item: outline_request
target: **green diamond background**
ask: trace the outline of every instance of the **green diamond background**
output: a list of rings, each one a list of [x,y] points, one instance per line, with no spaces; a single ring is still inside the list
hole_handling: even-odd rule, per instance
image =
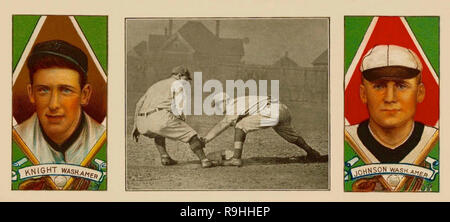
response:
[[[407,22],[415,36],[436,74],[439,78],[439,31],[440,33],[439,24],[439,17],[405,17]],[[361,43],[373,17],[365,16],[346,16],[344,19],[345,50],[344,59],[344,73],[347,73],[349,67]],[[348,161],[357,155],[347,142],[345,142],[344,149],[344,161]],[[439,182],[440,174],[437,175],[434,181],[425,181],[423,187],[425,187],[431,184],[431,192],[439,192]],[[439,160],[439,141],[431,151],[428,156],[433,158]],[[344,182],[344,189],[347,193],[352,191],[351,187],[354,181],[349,180]],[[355,167],[363,165],[361,160],[353,166]],[[346,166],[344,171],[350,171]]]
[[[107,46],[107,16],[74,16],[77,22],[95,54],[105,74],[107,75],[107,61],[108,57]],[[31,15],[15,15],[12,17],[13,23],[13,32],[12,30],[13,38],[12,67],[14,71],[34,30],[41,16]],[[13,140],[12,145],[12,163],[26,157],[17,144]],[[97,154],[92,160],[99,159],[106,162],[107,158],[107,144],[105,143]],[[94,190],[107,190],[107,177],[99,185],[94,182],[91,182],[89,189]],[[18,190],[18,187],[22,180],[12,181],[12,190]],[[16,172],[20,168],[33,165],[28,161],[20,167],[12,167],[12,171]],[[106,172],[106,168],[102,171]]]

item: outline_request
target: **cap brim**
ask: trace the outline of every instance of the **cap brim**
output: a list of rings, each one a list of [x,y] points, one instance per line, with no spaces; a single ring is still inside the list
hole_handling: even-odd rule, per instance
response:
[[[420,72],[420,70],[407,67],[399,66],[388,66],[386,67],[382,67],[370,69],[363,71],[362,74],[366,80],[370,81],[374,81],[380,79],[386,78],[393,79],[409,79],[417,76]]]

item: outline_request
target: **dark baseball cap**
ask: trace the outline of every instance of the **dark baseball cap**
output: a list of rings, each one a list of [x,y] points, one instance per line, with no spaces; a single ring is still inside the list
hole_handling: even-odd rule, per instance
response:
[[[190,71],[185,67],[187,66],[181,65],[179,66],[177,66],[173,68],[171,73],[174,74],[179,74],[179,73],[187,77],[188,80],[192,80],[190,75]]]
[[[32,50],[28,59],[28,63],[27,64],[29,68],[35,64],[39,62],[39,60],[47,56],[56,56],[65,60],[73,64],[76,68],[79,73],[87,76],[88,68],[88,60],[86,54],[79,48],[65,41],[61,40],[51,40],[49,41],[41,42],[35,45]]]

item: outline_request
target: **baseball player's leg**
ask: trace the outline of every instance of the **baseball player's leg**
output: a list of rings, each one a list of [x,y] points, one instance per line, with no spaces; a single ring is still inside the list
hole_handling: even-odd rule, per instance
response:
[[[256,114],[245,117],[238,122],[235,127],[234,148],[234,154],[232,159],[223,161],[223,165],[230,166],[242,166],[242,157],[243,147],[246,137],[247,133],[258,130],[270,127],[277,124],[278,120],[271,119],[270,117],[263,116],[260,114]]]
[[[247,133],[263,128],[268,128],[266,127],[261,126],[260,121],[261,123],[261,116],[257,114],[258,115],[253,115],[245,117],[240,121],[236,124],[235,128],[233,156],[232,158],[223,162],[223,165],[228,166],[238,166],[238,167],[242,166],[242,157],[243,147],[246,137]]]
[[[190,127],[187,123],[171,115],[170,117],[171,119],[167,124],[164,129],[161,129],[161,132],[165,133],[166,135],[170,135],[170,138],[178,140],[189,144],[190,148],[199,159],[203,168],[208,168],[213,166],[212,162],[208,159],[207,159],[203,149],[204,144],[199,138],[196,131]]]
[[[276,122],[269,120],[271,119],[270,117],[266,117],[259,114],[255,114],[253,115],[247,116],[243,118],[238,122],[236,123],[235,128],[238,129],[242,130],[245,134],[262,129],[272,127],[270,126],[275,126],[278,122],[277,120]]]
[[[283,138],[287,141],[291,143],[296,145],[304,150],[307,154],[307,159],[313,161],[319,159],[321,155],[320,154],[319,152],[315,150],[308,144],[306,142],[294,129],[292,126],[277,126],[272,128]]]
[[[157,123],[149,127],[151,131],[163,137],[164,137],[180,141],[185,143],[189,143],[191,149],[196,155],[200,159],[202,167],[211,167],[212,163],[206,157],[203,150],[204,145],[197,136],[197,132],[193,129],[184,121],[175,117],[174,115],[167,111],[161,111],[154,114],[150,115],[151,122]]]
[[[234,153],[233,158],[240,159],[241,159],[242,154],[243,146],[244,143],[246,138],[246,134],[242,129],[236,128],[235,127],[234,145]]]
[[[143,135],[149,138],[155,138],[159,135],[155,129],[159,129],[159,128],[163,127],[164,123],[168,119],[162,118],[165,116],[161,116],[159,111],[156,113],[149,116],[139,116],[137,117],[136,126],[136,133]]]
[[[245,141],[246,137],[246,133],[241,129],[239,128],[235,128],[235,135],[234,142],[233,157],[232,158],[228,160],[224,160],[223,163],[224,166],[238,166],[238,167],[242,166],[242,157],[243,145]]]
[[[289,112],[286,106],[281,104],[280,109],[280,120],[278,124],[279,125],[274,126],[273,128],[277,134],[278,134],[287,141],[291,143],[296,145],[304,150],[307,154],[307,159],[311,161],[312,161],[316,160],[320,158],[320,153],[309,146],[306,142],[294,128],[291,123],[291,117]]]
[[[139,135],[143,135],[149,138],[154,138],[155,145],[160,155],[161,163],[161,164],[165,166],[178,164],[177,163],[177,161],[173,160],[169,155],[167,152],[166,148],[165,137],[159,135],[153,132],[152,131],[152,127],[155,128],[160,127],[161,123],[161,121],[155,121],[155,119],[163,120],[164,122],[164,119],[160,118],[160,114],[156,118],[140,116],[137,118],[136,127],[133,132],[133,136],[137,143]],[[157,115],[156,113],[155,116]]]
[[[155,145],[160,155],[161,160],[161,164],[166,166],[170,165],[174,165],[177,164],[177,161],[173,160],[169,155],[167,152],[166,147],[165,138],[161,136],[157,136],[154,138],[155,144]]]
[[[197,135],[194,136],[188,141],[190,148],[199,159],[201,162],[201,166],[204,168],[208,168],[213,166],[212,162],[207,158],[205,154],[203,149],[204,145],[198,137]]]

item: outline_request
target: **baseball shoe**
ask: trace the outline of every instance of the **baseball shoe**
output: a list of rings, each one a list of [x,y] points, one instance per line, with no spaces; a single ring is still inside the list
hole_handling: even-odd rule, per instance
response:
[[[166,156],[168,157],[161,157],[161,163],[163,166],[176,165],[178,162],[174,160],[170,157]]]
[[[235,166],[240,167],[244,164],[243,163],[241,159],[234,158],[232,158],[228,160],[224,160],[223,162],[223,166]]]
[[[203,159],[202,161],[201,159],[201,167],[204,168],[209,168],[214,166],[213,162],[211,160],[207,159]]]
[[[310,151],[308,154],[307,152],[306,160],[309,162],[315,162],[319,160],[320,160],[321,156],[322,155],[318,152],[319,151],[314,150]]]

